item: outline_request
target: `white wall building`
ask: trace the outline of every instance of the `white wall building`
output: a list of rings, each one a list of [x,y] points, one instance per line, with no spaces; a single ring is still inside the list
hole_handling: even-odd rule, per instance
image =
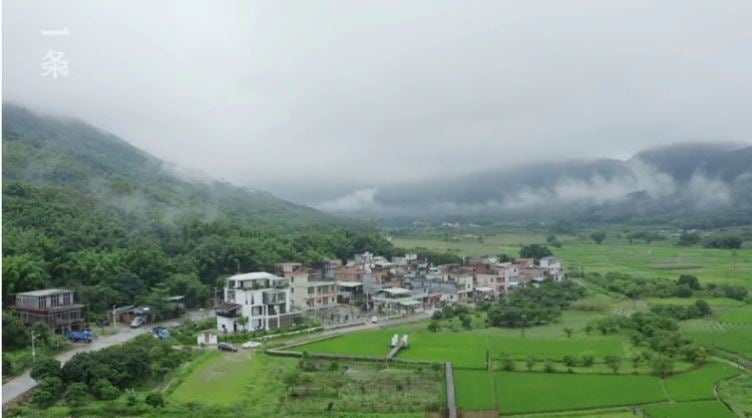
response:
[[[292,325],[293,317],[291,313],[291,293],[288,279],[264,272],[254,272],[235,275],[227,278],[227,286],[224,290],[224,302],[218,305],[215,309],[217,316],[217,329],[221,332],[227,333],[258,330],[268,330]],[[243,324],[244,320],[240,318],[247,318],[247,324]]]

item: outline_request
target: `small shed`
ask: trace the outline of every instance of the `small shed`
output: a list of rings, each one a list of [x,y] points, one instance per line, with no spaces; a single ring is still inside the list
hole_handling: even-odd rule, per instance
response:
[[[217,335],[211,330],[203,330],[197,337],[197,344],[200,346],[216,346],[218,343]]]

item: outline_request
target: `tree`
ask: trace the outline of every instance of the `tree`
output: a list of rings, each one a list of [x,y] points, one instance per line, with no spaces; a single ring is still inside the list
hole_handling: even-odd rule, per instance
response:
[[[116,399],[120,396],[120,392],[118,388],[111,384],[108,380],[104,379],[99,379],[95,384],[93,388],[94,393],[99,399],[106,400],[112,400]]]
[[[525,246],[520,249],[520,257],[525,258],[529,258],[538,259],[554,255],[547,247],[535,244]]]
[[[184,296],[184,303],[187,308],[192,308],[204,306],[208,300],[210,292],[208,287],[201,282],[197,274],[185,274],[180,273],[171,275],[167,281],[167,286],[171,295],[179,295]]]
[[[587,354],[585,356],[584,354],[582,358],[583,362],[583,366],[587,367],[591,367],[594,363],[595,359],[593,355]]]
[[[50,346],[50,344],[53,339],[54,335],[49,327],[46,323],[42,322],[35,322],[31,327],[31,332],[33,332],[35,336],[35,343],[41,346]]]
[[[577,364],[577,359],[575,356],[571,355],[565,355],[562,360],[565,365],[570,368],[575,367]]]
[[[468,330],[472,329],[472,320],[470,316],[464,313],[460,315],[460,319],[463,327]]]
[[[48,390],[41,388],[37,388],[33,393],[30,400],[34,404],[40,407],[46,408],[52,405],[56,401],[57,397]]]
[[[55,359],[50,357],[46,357],[36,361],[31,370],[30,376],[38,382],[44,379],[51,378],[60,378],[61,374],[61,363]]]
[[[59,377],[49,377],[40,381],[37,387],[37,389],[45,390],[52,394],[56,399],[63,391],[64,387],[62,382]]]
[[[437,321],[433,320],[428,324],[427,329],[430,331],[435,333],[436,332],[440,331],[441,327],[440,323]]]
[[[5,350],[10,350],[24,348],[30,345],[30,337],[27,328],[18,316],[10,312],[2,312],[2,345]]]
[[[147,395],[145,399],[145,403],[155,408],[158,408],[164,406],[164,400],[161,394],[157,392],[152,392]]]
[[[593,241],[598,245],[602,244],[606,237],[606,232],[604,231],[594,231],[590,236]]]
[[[299,380],[300,380],[301,374],[300,370],[296,368],[290,371],[284,375],[282,380],[286,387],[288,391],[293,387],[298,384]]]
[[[677,281],[678,287],[683,285],[688,287],[693,290],[700,290],[701,286],[699,281],[697,277],[692,275],[680,275]]]
[[[571,338],[574,331],[572,328],[565,327],[563,330],[567,338]]]
[[[643,358],[642,354],[638,353],[632,357],[632,365],[635,372],[636,373],[638,368],[642,362]]]
[[[551,373],[555,372],[555,368],[553,363],[550,359],[546,359],[544,363],[544,371],[547,373]]]
[[[505,371],[514,371],[515,369],[515,365],[514,360],[510,357],[506,356],[502,358],[502,369]]]
[[[528,371],[532,371],[532,370],[534,366],[537,362],[538,361],[536,357],[532,355],[528,355],[526,359],[526,366],[528,370]]]
[[[617,373],[621,366],[621,360],[618,356],[609,355],[604,358],[605,361],[608,366],[612,369],[615,374]]]
[[[700,243],[702,239],[698,233],[694,233],[686,231],[683,231],[680,236],[678,240],[677,244],[681,246],[692,246]]]
[[[670,357],[664,355],[660,355],[653,358],[651,362],[651,365],[654,373],[662,378],[668,377],[673,371],[674,366],[673,361]]]
[[[698,299],[695,303],[694,307],[695,306],[700,316],[707,316],[712,314],[712,310],[708,302],[702,299]]]
[[[66,403],[72,406],[78,406],[84,404],[89,398],[87,386],[83,383],[73,383],[68,385],[64,396]]]
[[[38,257],[30,254],[25,254],[16,256],[4,256],[2,260],[2,282],[3,304],[9,304],[9,294],[39,289],[46,287],[50,277],[48,273],[46,263]]]

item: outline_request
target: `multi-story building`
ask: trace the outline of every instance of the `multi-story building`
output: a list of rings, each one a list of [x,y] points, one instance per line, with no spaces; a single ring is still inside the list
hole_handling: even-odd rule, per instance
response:
[[[80,329],[84,322],[83,313],[84,305],[75,303],[75,292],[67,289],[46,289],[20,293],[15,296],[15,304],[14,308],[18,313],[22,321],[27,325],[31,325],[37,322],[45,322],[54,332],[61,332]]]
[[[294,308],[303,310],[310,309],[315,309],[335,306],[337,303],[338,290],[337,283],[332,281],[311,281],[300,278],[296,278],[295,282],[291,289],[293,306]]]
[[[296,316],[291,311],[291,291],[288,279],[265,272],[254,272],[235,275],[227,278],[227,286],[224,290],[224,302],[218,305],[215,309],[217,316],[217,329],[222,332],[231,332],[273,329],[292,325]]]

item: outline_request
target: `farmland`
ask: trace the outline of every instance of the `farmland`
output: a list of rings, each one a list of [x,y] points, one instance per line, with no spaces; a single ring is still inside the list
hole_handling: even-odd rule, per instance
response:
[[[702,401],[700,402],[693,402],[681,403],[653,406],[646,409],[647,416],[651,418],[680,418],[699,417],[728,418],[737,417],[720,402],[716,401]]]
[[[671,399],[675,401],[688,401],[714,399],[715,395],[713,390],[716,383],[737,375],[741,372],[731,365],[724,363],[711,363],[699,369],[684,373],[667,379],[665,383],[666,388]]]
[[[554,248],[554,252],[571,267],[582,267],[588,272],[620,272],[641,276],[674,279],[682,274],[690,274],[700,277],[703,282],[742,285],[752,289],[752,247],[734,251],[696,247],[679,247],[667,241],[647,243],[639,242],[630,243],[625,239],[616,237],[624,231],[609,231],[605,242],[599,246],[586,237],[567,235],[557,236],[562,243],[561,248]],[[444,241],[446,231],[435,229],[420,230],[394,236],[393,242],[396,246],[406,248],[424,248],[454,252],[460,255],[471,256],[506,254],[516,257],[521,246],[534,243],[545,244],[547,232],[516,227],[496,227],[492,228],[468,228],[449,231],[450,240]],[[481,243],[477,236],[483,236]]]
[[[522,338],[518,335],[486,335],[490,332],[463,331],[451,333],[431,333],[424,330],[417,331],[413,329],[382,330],[358,333],[297,347],[296,350],[312,353],[344,354],[385,357],[389,350],[390,337],[395,333],[402,334],[410,332],[410,347],[399,352],[398,357],[402,359],[444,362],[452,362],[457,368],[486,369],[486,351],[492,359],[504,355],[521,360],[532,354],[541,359],[552,358],[559,359],[565,355],[581,356],[588,354],[601,357],[609,355],[624,355],[623,345],[627,343],[625,339],[618,337],[599,337],[570,339],[562,338],[544,338],[530,337]]]
[[[660,379],[650,376],[611,376],[533,373],[502,373],[495,374],[497,395],[502,413],[561,411],[659,402],[667,400],[661,386]]]

